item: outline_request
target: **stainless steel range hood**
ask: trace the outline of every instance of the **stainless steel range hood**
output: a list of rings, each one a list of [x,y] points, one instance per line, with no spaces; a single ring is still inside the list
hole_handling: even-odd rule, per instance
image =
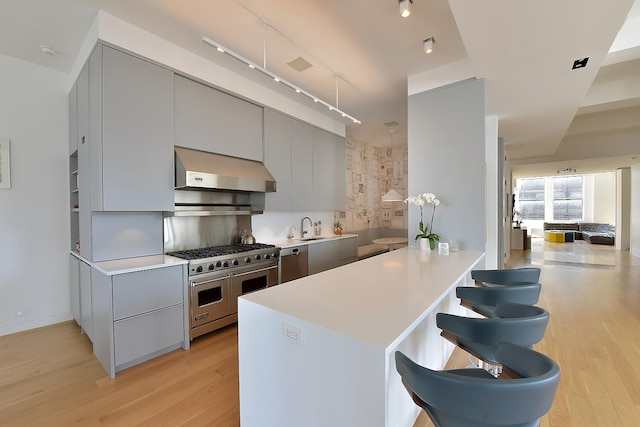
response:
[[[276,182],[262,162],[254,161],[221,155],[187,148],[175,147],[175,155],[176,189],[195,190],[217,190],[251,192],[276,192]]]

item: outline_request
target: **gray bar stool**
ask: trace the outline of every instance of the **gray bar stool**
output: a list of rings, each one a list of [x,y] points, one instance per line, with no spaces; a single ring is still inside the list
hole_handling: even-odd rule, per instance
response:
[[[461,301],[461,305],[486,317],[493,318],[499,317],[495,314],[496,306],[501,302],[506,302],[533,305],[538,302],[541,289],[541,285],[538,282],[533,284],[524,284],[503,286],[481,287],[456,287],[456,295]]]
[[[478,369],[464,369],[436,371],[420,366],[398,350],[395,354],[396,369],[401,376],[404,384],[415,403],[424,409],[436,427],[487,427],[492,426],[531,427],[538,426],[540,417],[546,414],[552,406],[560,378],[560,369],[554,361],[546,356],[533,350],[508,343],[502,343],[497,346],[495,358],[503,367],[504,379],[496,379],[485,371]]]
[[[532,283],[538,283],[540,275],[540,268],[530,267],[525,268],[489,270],[471,270],[471,277],[475,282],[477,286],[484,286],[489,284],[498,285],[502,285]]]
[[[530,305],[502,302],[496,306],[494,313],[497,318],[472,318],[443,313],[437,313],[436,318],[436,324],[442,330],[441,336],[480,360],[493,365],[498,365],[498,369],[490,369],[494,374],[499,372],[499,362],[496,357],[497,348],[499,343],[506,342],[530,348],[544,337],[549,318],[549,312],[539,307]]]

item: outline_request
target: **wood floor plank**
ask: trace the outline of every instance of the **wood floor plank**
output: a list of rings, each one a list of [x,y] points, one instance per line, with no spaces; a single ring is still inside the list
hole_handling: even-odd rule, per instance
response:
[[[118,373],[115,380],[110,380],[93,355],[91,343],[73,321],[0,337],[0,423],[3,427],[46,426],[200,426],[237,427],[239,423],[239,403],[237,327],[231,326],[195,339],[189,351],[178,350]],[[556,360],[561,367],[562,377],[552,410],[540,420],[543,427],[640,426],[640,260],[611,247],[580,242],[561,244],[534,239],[532,251],[512,251],[509,267],[538,266],[542,268],[541,282],[543,286],[539,305],[552,312],[545,338],[534,347]],[[468,355],[456,348],[446,368],[457,368],[469,365]],[[416,427],[432,426],[423,411],[415,423]]]

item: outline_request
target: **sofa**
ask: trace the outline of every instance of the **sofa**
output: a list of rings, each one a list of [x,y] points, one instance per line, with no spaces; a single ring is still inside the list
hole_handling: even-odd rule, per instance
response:
[[[358,234],[358,260],[360,260],[384,253],[389,252],[389,245],[376,244],[372,242],[375,239],[385,237],[407,237],[408,229],[393,229],[376,228],[372,229],[367,229],[353,232],[349,232],[349,234]]]
[[[593,244],[614,245],[615,233],[615,226],[610,224],[594,223],[579,223],[581,238],[586,241]]]
[[[598,223],[585,223],[581,222],[569,223],[556,223],[544,222],[543,227],[544,231],[573,231],[575,234],[575,240],[584,240],[592,244],[614,245],[615,235],[615,226],[610,224]]]

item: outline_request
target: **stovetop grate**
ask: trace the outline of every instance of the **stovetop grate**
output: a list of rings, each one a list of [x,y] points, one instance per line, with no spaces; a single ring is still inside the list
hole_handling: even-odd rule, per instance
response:
[[[275,245],[257,243],[253,244],[247,244],[241,245],[241,244],[218,246],[203,248],[185,250],[169,252],[165,253],[168,255],[187,260],[193,260],[228,255],[256,250],[275,248]]]

